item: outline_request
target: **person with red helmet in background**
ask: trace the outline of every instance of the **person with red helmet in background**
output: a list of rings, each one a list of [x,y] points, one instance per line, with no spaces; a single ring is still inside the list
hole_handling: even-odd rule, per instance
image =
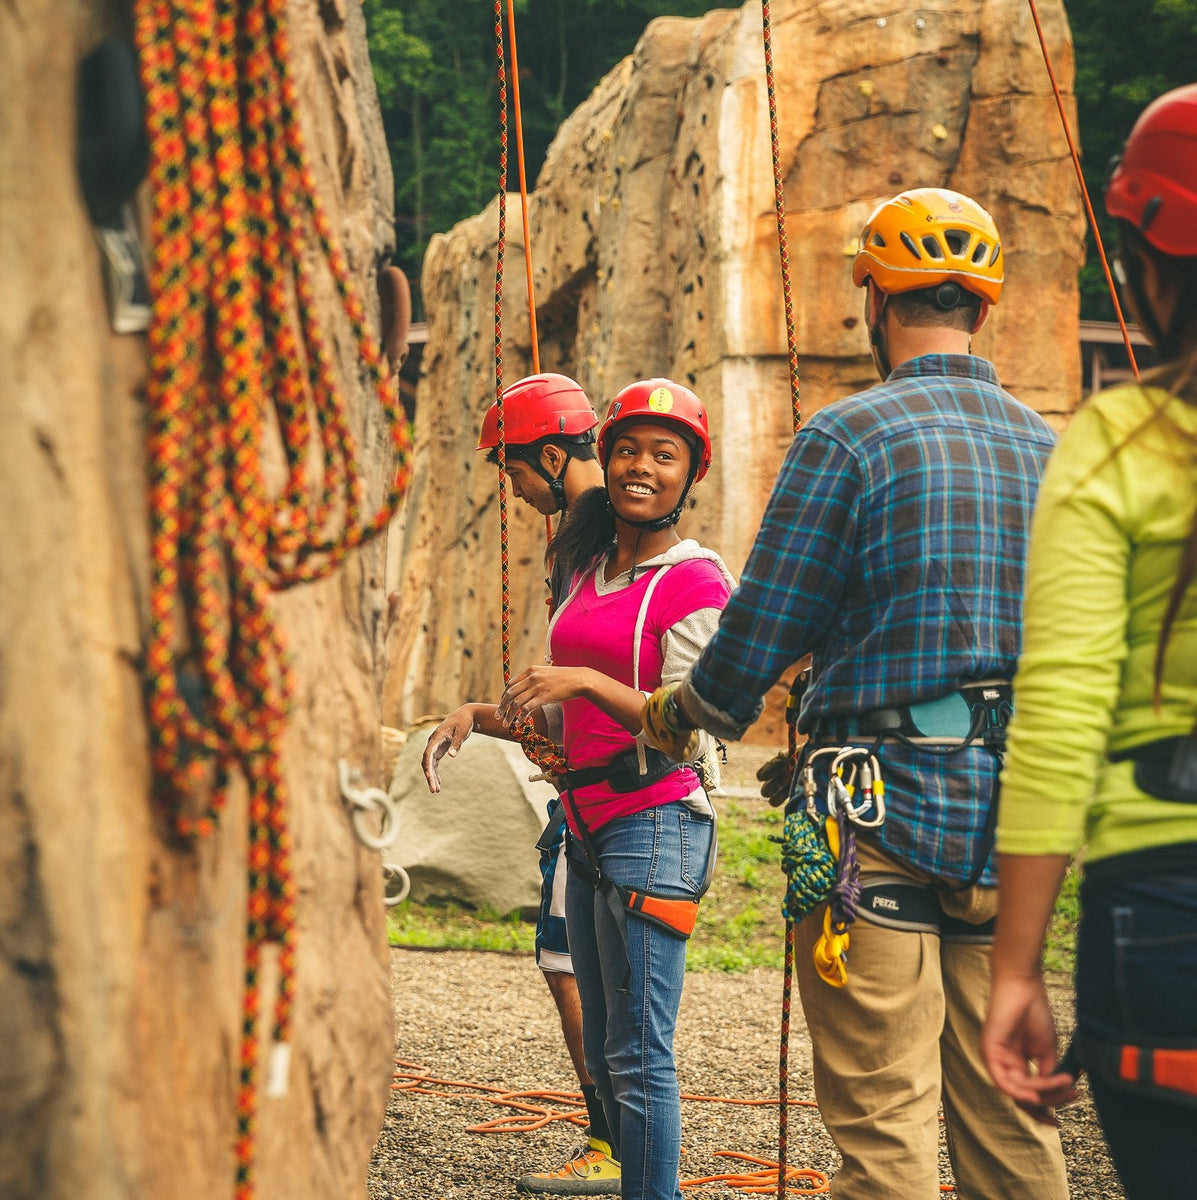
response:
[[[576,381],[560,373],[547,372],[526,377],[505,388],[502,397],[504,467],[515,496],[543,515],[563,514],[557,533],[567,529],[575,502],[588,491],[602,487],[603,477],[595,446],[595,429],[600,422],[586,393]],[[619,1194],[621,1169],[613,1155],[605,1113],[585,1064],[580,1000],[567,938],[564,905],[566,872],[564,811],[559,800],[549,805],[549,823],[539,842],[541,890],[535,937],[536,960],[555,1002],[566,1046],[586,1105],[588,1126],[584,1143],[559,1168],[526,1174],[517,1179],[516,1191],[534,1194],[573,1195]],[[499,466],[499,404],[496,399],[485,414],[476,449],[487,453],[487,462]],[[549,546],[550,602],[555,607],[564,597],[568,578],[556,564],[554,543]]]
[[[971,340],[1002,293],[1005,255],[993,219],[976,201],[952,190],[920,187],[879,204],[862,228],[853,267],[881,383],[822,409],[794,436],[737,589],[722,615],[718,630],[682,681],[654,692],[642,717],[647,739],[668,754],[680,753],[696,726],[725,738],[740,738],[761,713],[764,696],[790,666],[812,655],[809,681],[793,710],[806,741],[796,770],[762,776],[769,799],[787,805],[783,862],[790,862],[787,912],[795,922],[795,975],[811,1039],[815,1093],[822,1118],[843,1159],[830,1193],[845,1200],[910,1200],[939,1194],[940,1107],[956,1186],[969,1200],[1003,1200],[1024,1195],[1065,1200],[1067,1184],[1058,1134],[1042,1128],[992,1086],[979,1049],[989,976],[988,946],[997,899],[990,844],[1002,732],[1019,644],[1023,552],[1039,478],[1055,439],[1044,420],[1002,389],[992,364],[971,353]]]
[[[1044,1121],[1052,1121],[1051,1107],[1074,1099],[1077,1069],[1088,1071],[1096,1108],[1127,1197],[1178,1200],[1193,1196],[1197,1129],[1197,588],[1192,587],[1197,554],[1197,88],[1196,83],[1164,94],[1142,112],[1109,179],[1104,201],[1121,234],[1116,273],[1127,305],[1160,353],[1161,366],[1144,379],[1093,396],[1072,420],[1049,464],[1035,515],[1028,567],[1023,655],[1019,666],[997,831],[1001,902],[993,955],[993,989],[982,1047],[994,1079],[1004,1091]],[[1076,963],[1076,1038],[1063,1061],[1058,1058],[1054,1024],[1043,981],[1042,950],[1050,914],[1070,858],[1085,845]]]
[[[673,1036],[684,976],[686,940],[715,862],[714,811],[706,790],[707,747],[699,746],[693,760],[671,760],[638,741],[642,702],[658,684],[680,678],[710,635],[735,582],[718,556],[675,530],[693,484],[704,477],[712,461],[706,408],[692,390],[657,377],[631,384],[615,397],[597,436],[605,483],[576,499],[551,546],[555,564],[570,584],[549,625],[546,664],[531,667],[512,679],[497,705],[466,704],[451,714],[430,734],[423,766],[432,792],[440,790],[439,766],[473,731],[509,738],[512,724],[527,719],[562,746],[568,769],[559,779],[569,828],[566,909],[569,943],[581,1001],[586,1064],[602,1102],[621,1167],[623,1200],[679,1200],[680,1102],[673,1052]]]

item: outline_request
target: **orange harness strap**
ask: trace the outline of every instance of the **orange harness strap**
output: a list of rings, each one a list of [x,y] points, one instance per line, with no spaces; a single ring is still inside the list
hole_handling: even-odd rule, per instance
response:
[[[1171,1049],[1141,1047],[1125,1045],[1118,1047],[1118,1078],[1127,1082],[1180,1093],[1197,1099],[1197,1049]]]
[[[644,918],[686,938],[690,936],[696,923],[699,904],[696,900],[681,898],[665,898],[629,888],[620,890],[626,908]]]

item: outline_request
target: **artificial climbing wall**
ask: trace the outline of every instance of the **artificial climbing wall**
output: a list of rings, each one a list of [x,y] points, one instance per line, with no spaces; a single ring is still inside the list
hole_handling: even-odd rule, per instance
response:
[[[0,1195],[7,1200],[209,1200],[232,1196],[246,897],[246,794],[236,787],[215,835],[195,847],[171,840],[151,797],[143,692],[148,576],[144,419],[145,339],[110,330],[98,252],[75,177],[76,73],[80,58],[104,36],[130,32],[126,3],[15,0],[0,7],[0,345],[0,990]],[[293,655],[297,690],[285,747],[298,887],[298,988],[294,1056],[287,1095],[260,1100],[256,1194],[293,1200],[362,1196],[392,1067],[389,990],[378,855],[355,842],[336,780],[341,757],[377,783],[383,551],[376,547],[354,556],[335,576],[280,597],[274,606]],[[374,270],[390,242],[392,185],[356,0],[295,0],[290,7],[294,62],[311,157],[324,200],[363,294],[372,295]],[[329,281],[317,272],[322,312],[334,334],[334,354],[378,496],[389,456]]]
[[[793,428],[759,3],[694,19],[661,18],[560,129],[530,199],[530,221],[541,368],[575,375],[602,413],[617,389],[636,378],[664,374],[691,384],[710,407],[716,460],[681,528],[721,552],[735,573],[742,566]],[[860,228],[877,201],[914,186],[947,186],[974,196],[995,215],[1006,249],[1007,287],[974,349],[993,359],[1008,389],[1059,425],[1080,400],[1077,279],[1084,226],[1080,197],[1026,0],[934,0],[911,6],[884,0],[776,0],[771,4],[779,131],[803,407],[807,414],[875,381],[850,266]],[[499,688],[499,540],[495,472],[472,450],[482,415],[494,396],[493,303],[498,202],[431,244],[422,275],[429,331],[418,395],[416,471],[399,554],[402,609],[390,636],[384,716],[399,726],[471,699],[496,698]],[[512,504],[512,671],[544,655],[543,519]],[[521,230],[510,218],[503,308],[505,381],[532,371]],[[1074,73],[1071,45],[1061,0],[1039,4],[1057,77],[1067,94]],[[780,688],[753,734],[777,739]]]

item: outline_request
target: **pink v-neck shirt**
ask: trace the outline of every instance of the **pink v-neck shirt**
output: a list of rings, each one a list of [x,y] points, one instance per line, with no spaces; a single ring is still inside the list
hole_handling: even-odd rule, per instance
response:
[[[591,573],[555,618],[549,649],[554,664],[592,668],[626,685],[649,693],[661,684],[664,635],[672,626],[700,609],[724,607],[731,591],[718,565],[706,559],[690,559],[669,567],[650,599],[640,641],[639,680],[633,677],[633,636],[644,596],[660,567],[645,569],[632,584],[600,596]],[[635,738],[587,699],[577,698],[563,703],[564,750],[571,769],[578,770],[609,763],[616,755],[635,745]],[[614,818],[682,799],[699,787],[697,774],[687,766],[642,789],[620,794],[604,782],[576,789],[573,796],[584,821],[591,832]]]

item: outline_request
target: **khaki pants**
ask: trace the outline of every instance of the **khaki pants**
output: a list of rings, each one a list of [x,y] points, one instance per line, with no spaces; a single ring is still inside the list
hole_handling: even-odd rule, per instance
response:
[[[830,1188],[836,1200],[934,1200],[939,1196],[938,1111],[942,1100],[948,1148],[960,1200],[1066,1200],[1068,1192],[1058,1133],[1033,1122],[992,1084],[980,1054],[979,1037],[989,994],[989,945],[941,943],[938,935],[888,929],[858,919],[850,930],[847,986],[833,989],[816,974],[810,953],[822,929],[822,906],[795,929],[795,973],[813,1048],[814,1085],[821,1116],[844,1161]],[[996,889],[976,887],[960,893],[941,893],[941,902],[951,914],[979,924],[996,913]],[[857,845],[862,874],[899,874],[921,882],[927,881],[861,841]]]

